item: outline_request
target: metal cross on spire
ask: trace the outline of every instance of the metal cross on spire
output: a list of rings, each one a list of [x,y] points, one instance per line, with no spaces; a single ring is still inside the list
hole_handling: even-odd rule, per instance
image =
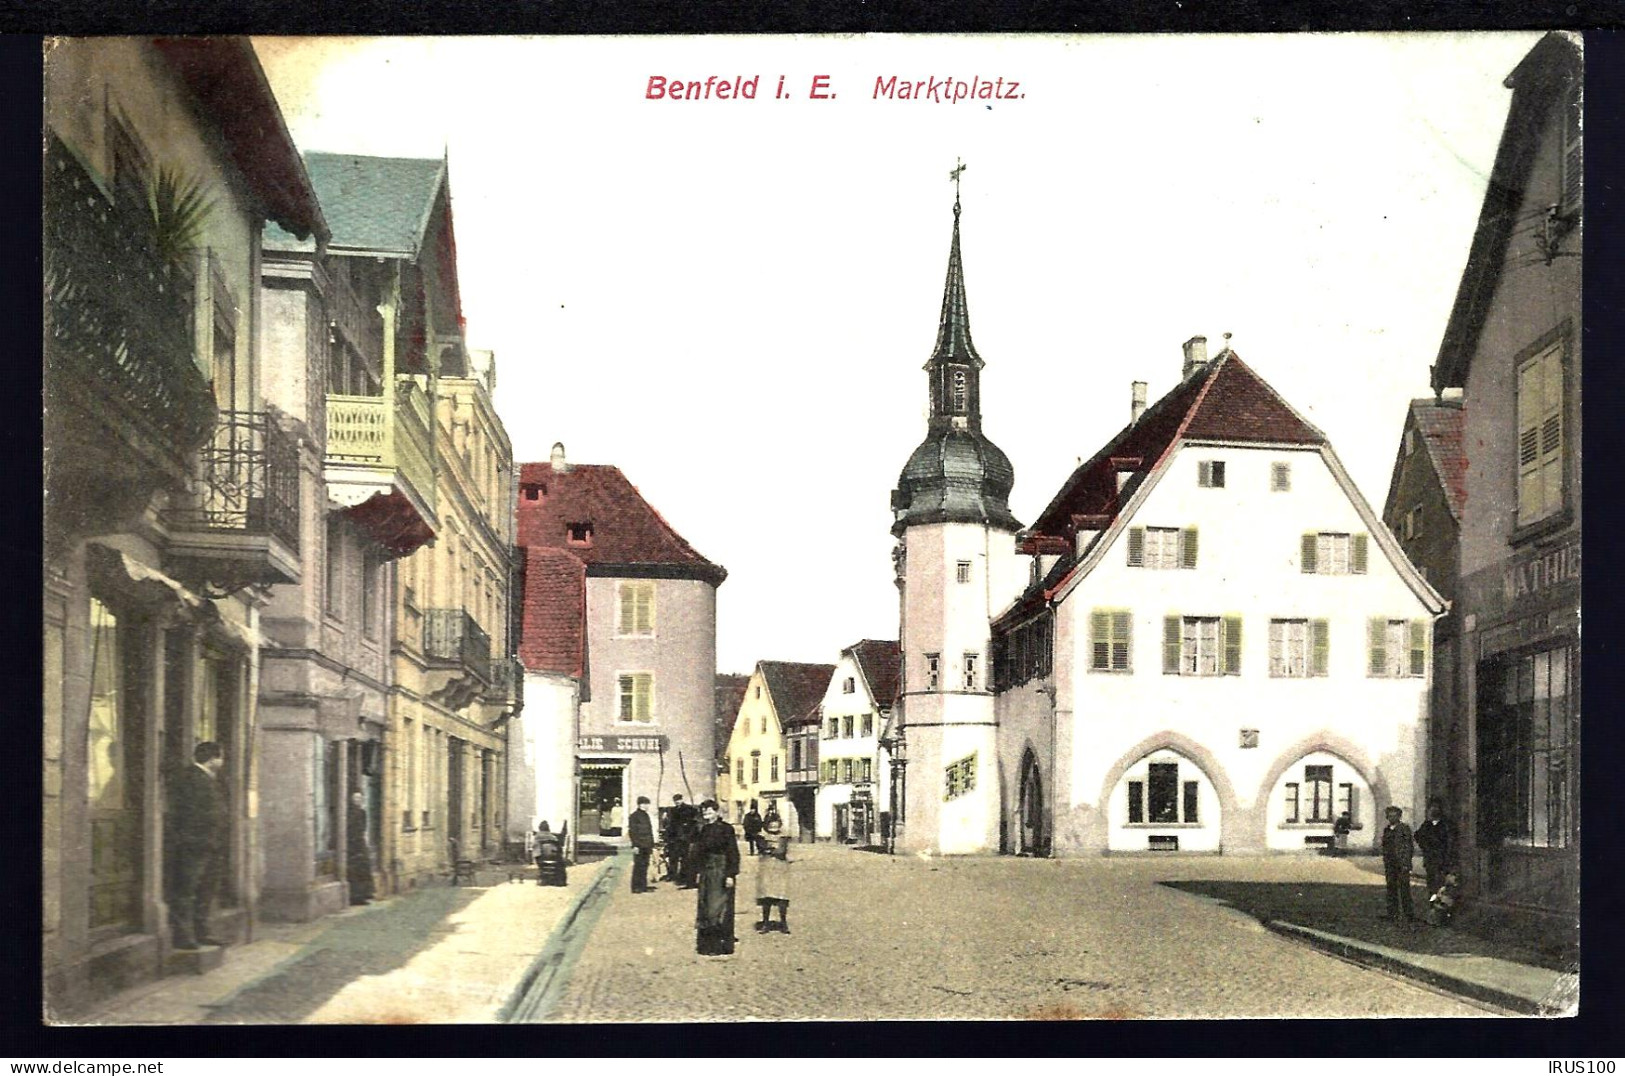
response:
[[[956,166],[950,173],[950,178],[955,184],[955,197],[954,212],[957,219],[960,212],[960,177],[967,167],[960,158],[956,158]]]

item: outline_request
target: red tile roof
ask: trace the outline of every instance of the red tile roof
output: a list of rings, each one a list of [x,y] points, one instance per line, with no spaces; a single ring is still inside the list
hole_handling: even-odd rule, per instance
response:
[[[835,669],[835,665],[763,660],[758,665],[782,725],[801,717],[818,705],[827,690]]]
[[[881,708],[892,707],[900,688],[901,654],[898,641],[864,639],[846,649],[852,653],[868,685],[877,706]]]
[[[582,677],[586,673],[587,647],[585,605],[585,563],[570,552],[534,546],[523,549],[522,580],[523,603],[518,655],[526,670]]]
[[[1089,460],[1077,468],[1026,533],[1028,546],[1045,545],[1045,539],[1072,542],[1074,517],[1088,517],[1087,526],[1102,529],[1112,521],[1134,487],[1132,479],[1120,494],[1116,475],[1120,466],[1140,462],[1134,473],[1142,475],[1155,467],[1182,438],[1320,445],[1327,440],[1322,432],[1302,418],[1234,352],[1227,349],[1147,409],[1138,420],[1124,427]]]
[[[1459,403],[1441,404],[1431,398],[1413,399],[1411,406],[1412,419],[1427,448],[1429,456],[1444,491],[1451,514],[1460,520],[1467,497],[1466,479],[1468,462],[1464,447],[1464,409]]]
[[[719,586],[727,572],[694,550],[660,515],[615,466],[574,464],[557,471],[548,463],[522,463],[518,509],[518,545],[564,549],[590,568],[632,565],[667,568],[660,577],[700,578]],[[571,524],[590,524],[590,538],[584,543],[570,541]],[[591,574],[615,574],[606,570]]]

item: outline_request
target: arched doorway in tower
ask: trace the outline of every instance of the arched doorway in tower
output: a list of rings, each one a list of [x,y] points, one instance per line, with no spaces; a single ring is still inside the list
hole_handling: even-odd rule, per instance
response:
[[[1029,748],[1025,753],[1022,761],[1018,810],[1018,854],[1030,856],[1047,856],[1051,847],[1045,821],[1045,808],[1041,774],[1034,752]]]
[[[1214,852],[1221,848],[1221,801],[1211,778],[1198,764],[1173,749],[1165,747],[1151,752],[1126,768],[1112,792],[1108,806],[1108,849],[1112,851],[1143,851]]]

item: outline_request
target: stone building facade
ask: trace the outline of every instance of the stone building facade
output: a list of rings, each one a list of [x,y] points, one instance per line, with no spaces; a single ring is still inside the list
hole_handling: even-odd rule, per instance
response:
[[[45,434],[43,952],[48,1010],[65,1013],[93,996],[218,956],[218,950],[174,951],[168,911],[177,866],[165,851],[166,788],[203,740],[221,743],[229,827],[216,869],[222,884],[209,934],[231,943],[250,936],[259,908],[263,745],[256,718],[262,616],[271,586],[300,580],[303,508],[295,429],[273,405],[272,376],[260,351],[261,232],[268,220],[320,243],[328,229],[259,63],[245,39],[152,40],[107,38],[60,41],[51,47],[45,66]]]

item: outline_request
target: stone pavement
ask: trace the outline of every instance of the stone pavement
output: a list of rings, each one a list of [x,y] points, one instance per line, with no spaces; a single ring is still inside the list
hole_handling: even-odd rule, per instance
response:
[[[1466,914],[1449,927],[1435,927],[1422,922],[1397,923],[1387,919],[1380,857],[1332,859],[1316,879],[1284,882],[1262,877],[1245,879],[1210,877],[1170,880],[1165,884],[1245,912],[1279,933],[1356,962],[1406,976],[1515,1012],[1546,1015],[1569,1013],[1578,1005],[1578,950],[1566,944],[1543,944],[1538,931],[1518,931],[1508,924]],[[1418,916],[1424,912],[1424,888],[1417,884],[1412,891]]]
[[[1381,911],[1382,883],[1350,863],[1313,857],[1020,859],[888,857],[832,845],[793,845],[791,935],[754,933],[754,863],[747,858],[739,883],[737,952],[725,958],[694,954],[694,893],[667,886],[638,897],[619,887],[589,940],[551,1017],[558,1021],[1017,1019],[1236,1017],[1483,1016],[1484,1006],[1339,960],[1273,933],[1255,916],[1211,895],[1177,889],[1177,883],[1216,882],[1303,886],[1327,881],[1360,887],[1373,912]]]
[[[477,886],[431,886],[307,924],[263,924],[254,942],[227,949],[224,966],[199,976],[173,976],[126,991],[73,1018],[75,1024],[197,1024],[468,1023],[495,1022],[564,914],[605,867],[601,862],[571,868],[568,888],[507,883],[505,871],[483,870]]]

